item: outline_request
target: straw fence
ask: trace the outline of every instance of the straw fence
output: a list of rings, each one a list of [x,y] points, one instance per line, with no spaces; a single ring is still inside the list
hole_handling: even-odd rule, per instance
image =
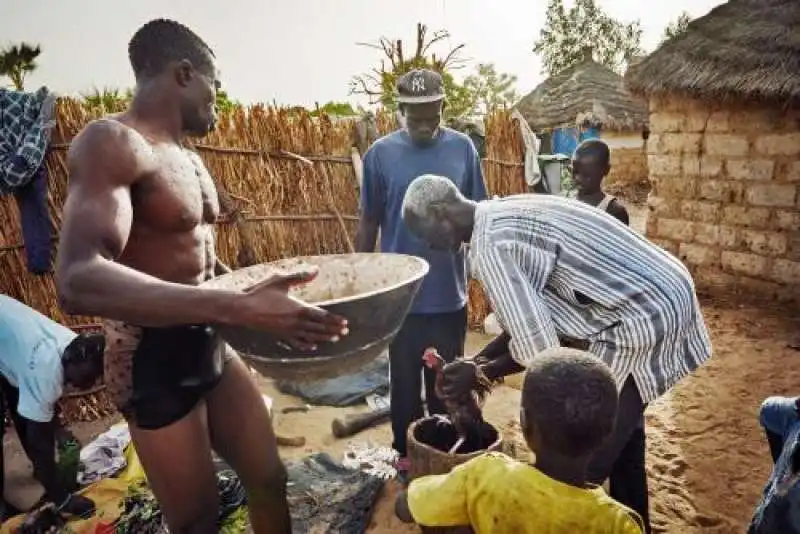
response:
[[[223,216],[217,226],[218,253],[222,260],[233,267],[299,255],[347,252],[348,241],[354,238],[357,223],[359,186],[352,164],[353,123],[349,121],[332,122],[325,117],[314,119],[306,115],[291,114],[286,110],[257,106],[236,113],[221,122],[217,130],[193,146],[216,179],[221,193]],[[0,291],[20,300],[67,326],[94,323],[92,318],[66,316],[59,308],[52,274],[35,275],[28,272],[17,204],[11,196],[0,197]],[[486,118],[487,156],[483,163],[486,182],[491,194],[503,195],[524,192],[522,144],[516,126],[504,112]],[[61,222],[61,209],[65,200],[67,177],[66,156],[69,143],[78,131],[104,111],[88,109],[78,101],[63,98],[58,105],[58,118],[47,160],[49,179],[49,209],[54,225],[54,242]],[[474,285],[471,289],[470,324],[479,325],[487,311],[481,292]],[[378,115],[378,129],[383,134],[395,127],[388,115]],[[301,156],[313,164],[299,160],[294,155]]]
[[[355,129],[353,121],[331,121],[325,116],[318,119],[280,109],[257,106],[244,110],[239,110],[221,120],[217,130],[192,146],[202,158],[217,182],[223,214],[217,226],[217,253],[232,268],[292,256],[346,252],[355,235],[358,212],[359,185],[351,157]],[[28,272],[17,204],[11,196],[1,196],[0,201],[0,290],[64,324],[72,326],[97,324],[97,318],[66,316],[58,306],[53,274],[36,275]],[[491,194],[503,195],[524,192],[522,143],[516,126],[504,112],[486,118],[487,156],[483,163],[486,182]],[[46,163],[49,175],[48,196],[49,210],[54,226],[54,253],[66,191],[67,177],[66,157],[70,141],[87,123],[109,110],[88,108],[75,99],[60,99],[57,109],[57,122]],[[469,324],[478,326],[487,313],[487,305],[478,285],[471,283]],[[377,118],[378,131],[383,134],[394,128],[392,117],[380,114]],[[93,418],[74,414],[66,418]]]

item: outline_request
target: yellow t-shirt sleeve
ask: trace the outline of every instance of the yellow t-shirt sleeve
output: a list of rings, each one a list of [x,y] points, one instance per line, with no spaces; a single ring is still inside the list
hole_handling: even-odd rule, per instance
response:
[[[479,469],[481,456],[454,468],[450,473],[442,475],[433,475],[421,477],[411,482],[408,489],[407,495],[409,510],[416,523],[423,526],[440,527],[470,525],[470,520],[468,506],[468,489],[471,477],[476,469]]]
[[[617,528],[614,529],[615,534],[644,534],[644,529],[643,522],[635,512],[625,509],[621,509],[617,523]]]

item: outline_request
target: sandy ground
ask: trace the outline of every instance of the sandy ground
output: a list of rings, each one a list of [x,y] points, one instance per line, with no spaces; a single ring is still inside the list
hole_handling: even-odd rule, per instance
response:
[[[799,394],[800,371],[792,365],[800,359],[800,352],[787,347],[797,328],[797,318],[790,317],[782,310],[739,306],[734,303],[704,299],[704,311],[714,344],[714,357],[708,364],[649,407],[647,412],[648,452],[652,516],[656,532],[675,534],[713,533],[739,533],[745,530],[771,467],[768,450],[757,421],[758,407],[765,397],[778,394]],[[259,379],[264,391],[274,397],[277,429],[284,435],[303,435],[308,441],[303,448],[282,448],[283,458],[297,458],[316,451],[325,451],[339,458],[350,441],[334,439],[329,427],[333,418],[348,413],[363,411],[365,407],[345,409],[314,407],[307,413],[280,414],[283,407],[301,404],[299,400],[277,393],[269,380]],[[11,432],[4,441],[7,471],[6,495],[12,503],[22,505],[35,501],[41,491],[30,478],[30,466]],[[519,393],[511,379],[507,385],[497,388],[487,402],[486,415],[508,438],[519,440],[517,421]],[[397,490],[389,483],[377,505],[368,532],[375,534],[418,532],[394,519],[391,496]],[[363,432],[352,439],[386,445],[392,441],[388,424]],[[74,430],[79,438],[86,441],[109,426],[111,419],[78,425]],[[468,344],[471,350],[479,348],[489,339],[479,334],[470,334]],[[643,210],[633,210],[634,227],[642,228]]]

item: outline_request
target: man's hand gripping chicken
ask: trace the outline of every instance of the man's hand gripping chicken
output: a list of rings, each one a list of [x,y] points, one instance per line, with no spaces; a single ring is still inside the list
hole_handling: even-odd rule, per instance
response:
[[[482,416],[482,407],[487,396],[491,391],[492,383],[483,373],[479,367],[463,360],[457,360],[447,364],[434,347],[425,351],[423,358],[425,365],[436,372],[435,390],[436,394],[444,403],[449,419],[459,436],[459,440],[450,452],[456,452],[460,448],[466,446],[467,450],[476,450],[484,448],[484,433],[487,426]],[[464,369],[455,374],[464,378],[463,383],[455,384],[448,388],[445,383],[445,369],[450,373],[460,367],[468,367],[475,372],[469,373]]]

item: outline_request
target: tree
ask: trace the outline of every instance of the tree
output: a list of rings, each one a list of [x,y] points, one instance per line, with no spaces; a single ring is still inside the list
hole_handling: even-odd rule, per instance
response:
[[[515,88],[517,77],[506,73],[498,73],[493,63],[479,63],[476,67],[476,72],[464,78],[463,86],[470,96],[472,104],[469,115],[483,115],[499,108],[510,107],[517,101],[518,97]]]
[[[426,68],[439,72],[442,76],[448,105],[444,113],[448,116],[459,116],[470,111],[471,99],[467,90],[455,81],[450,71],[463,67],[464,60],[460,56],[464,43],[452,48],[441,57],[432,52],[432,47],[451,37],[446,30],[435,31],[429,38],[426,25],[417,24],[416,45],[412,55],[406,57],[402,40],[397,40],[381,37],[377,43],[356,43],[360,46],[366,46],[380,51],[383,55],[379,66],[364,74],[352,77],[350,85],[350,94],[358,94],[368,96],[370,104],[380,104],[392,111],[398,108],[394,93],[396,84],[398,78],[413,69]]]
[[[642,30],[639,20],[628,23],[616,21],[595,4],[595,0],[575,0],[574,6],[567,11],[562,0],[550,0],[547,7],[545,24],[533,49],[534,53],[542,55],[544,73],[555,75],[581,61],[587,48],[592,47],[594,60],[616,71],[621,73],[625,64],[633,57],[642,53],[640,45]]]
[[[682,34],[688,29],[688,26],[692,19],[688,12],[684,11],[673,21],[668,24],[665,29],[659,46],[664,44],[665,42]]]
[[[216,103],[215,101],[216,108],[219,113],[226,113],[238,108],[242,107],[242,104],[238,101],[230,98],[226,91],[222,89],[218,89],[216,93]]]
[[[353,116],[359,113],[354,109],[350,103],[346,102],[338,102],[330,101],[320,107],[317,103],[316,109],[310,112],[310,116],[317,116],[324,114],[331,116]]]
[[[101,108],[104,113],[114,113],[123,111],[130,102],[133,96],[133,90],[129,88],[123,91],[118,89],[104,88],[102,90],[95,88],[92,93],[83,94],[83,100],[85,105],[91,108]]]
[[[26,76],[37,68],[36,60],[41,53],[41,49],[39,45],[31,45],[24,42],[18,45],[13,45],[0,51],[0,75],[8,77],[16,90],[21,91],[24,89],[24,81]]]

